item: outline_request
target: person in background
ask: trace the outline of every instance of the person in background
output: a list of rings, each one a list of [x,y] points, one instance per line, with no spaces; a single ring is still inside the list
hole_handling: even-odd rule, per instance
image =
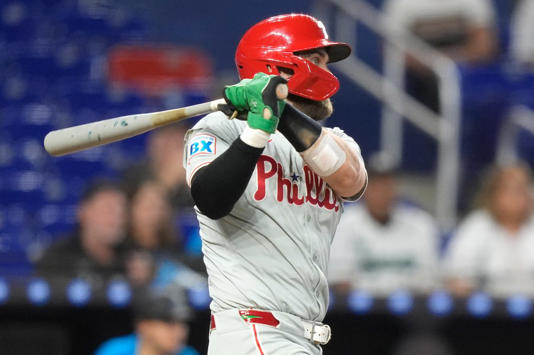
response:
[[[383,9],[393,30],[400,28],[412,34],[449,57],[456,62],[471,65],[487,62],[494,57],[496,50],[496,38],[494,24],[494,10],[490,0],[387,0]],[[407,85],[410,92],[424,104],[434,111],[439,112],[437,79],[429,69],[412,57],[408,57],[406,62],[407,68]]]
[[[130,199],[130,222],[129,241],[133,246],[153,251],[164,251],[175,254],[180,252],[181,237],[174,227],[172,221],[172,211],[169,200],[167,197],[165,188],[155,180],[145,180],[139,184]]]
[[[437,275],[438,253],[438,231],[435,221],[429,214],[418,208],[399,202],[396,170],[388,155],[381,152],[372,156],[368,162],[369,183],[362,203],[349,206],[344,211],[332,244],[329,271],[329,281],[337,293],[343,295],[354,289],[361,289],[383,295],[399,289],[410,289],[421,292],[427,291],[433,287]]]
[[[492,58],[496,49],[496,41],[494,25],[494,10],[490,0],[450,0],[446,1],[436,0],[387,0],[384,6],[384,10],[393,26],[402,28],[448,56],[456,62],[479,63]]]
[[[204,267],[202,260],[192,260],[184,253],[180,244],[180,235],[176,232],[171,218],[172,210],[164,188],[156,180],[146,180],[140,184],[130,199],[130,220],[127,244],[129,250],[126,264],[128,276],[133,285],[139,287],[148,286],[162,290],[173,285],[180,288],[190,288],[204,282],[204,278],[190,267],[195,267],[201,273]]]
[[[183,209],[192,209],[193,203],[188,187],[186,183],[185,170],[182,166],[182,161],[184,146],[184,137],[188,127],[181,124],[175,124],[160,128],[152,132],[148,139],[147,146],[147,154],[146,159],[139,163],[130,167],[124,172],[123,177],[126,190],[129,194],[138,189],[138,186],[148,179],[154,180],[164,189],[166,197],[168,196],[174,211],[178,212]]]
[[[36,267],[37,273],[44,276],[63,277],[69,278],[74,277],[83,277],[91,280],[108,279],[118,275],[124,275],[124,271],[121,246],[125,236],[127,217],[127,199],[119,185],[111,181],[98,180],[89,185],[82,195],[77,212],[77,226],[70,236],[60,240],[48,248],[37,262]]]
[[[534,219],[532,213],[533,204],[532,191],[532,178],[530,170],[526,165],[520,163],[504,166],[497,166],[492,169],[483,183],[478,200],[478,207],[468,215],[458,227],[450,243],[444,259],[444,265],[447,275],[449,288],[456,294],[464,295],[476,288],[484,288],[496,296],[504,296],[516,292],[534,295]]]
[[[129,335],[113,338],[103,343],[96,351],[94,355],[199,355],[196,350],[186,344],[189,330],[187,323],[190,319],[190,311],[184,299],[171,299],[167,297],[151,293],[147,293],[140,297],[134,306],[135,318],[135,333]]]
[[[201,251],[201,243],[194,211],[194,204],[188,187],[186,183],[185,170],[182,165],[184,146],[184,136],[188,127],[180,123],[160,128],[152,132],[147,141],[146,157],[143,161],[128,168],[123,174],[123,181],[126,191],[130,196],[147,180],[153,180],[162,188],[171,206],[170,217],[174,222],[173,223],[182,236],[181,245],[196,270],[200,271],[204,270]]]
[[[512,58],[517,62],[533,69],[534,67],[534,42],[532,38],[534,34],[534,23],[532,20],[534,17],[534,2],[529,0],[523,0],[516,5],[511,24],[511,45],[510,50]]]

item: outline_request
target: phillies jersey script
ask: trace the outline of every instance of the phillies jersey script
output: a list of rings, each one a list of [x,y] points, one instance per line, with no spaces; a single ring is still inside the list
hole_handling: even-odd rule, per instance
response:
[[[327,269],[330,245],[342,211],[342,201],[326,183],[306,165],[299,154],[278,130],[271,137],[257,163],[246,189],[235,205],[230,214],[218,220],[212,220],[196,209],[203,246],[204,259],[209,277],[209,288],[212,299],[211,310],[215,312],[231,309],[243,309],[252,308],[290,313],[307,320],[320,321],[325,317],[328,303]],[[186,135],[184,161],[189,184],[195,171],[208,164],[221,154],[237,139],[247,123],[239,120],[229,120],[221,111],[204,116]],[[359,147],[354,140],[337,128],[331,130],[359,152]]]

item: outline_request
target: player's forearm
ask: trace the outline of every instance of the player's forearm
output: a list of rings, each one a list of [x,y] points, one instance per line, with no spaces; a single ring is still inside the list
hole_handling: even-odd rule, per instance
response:
[[[325,129],[320,124],[289,104],[284,109],[278,128],[282,133],[301,155],[307,164],[330,185],[335,192],[340,196],[348,198],[357,198],[363,191],[367,181],[367,174],[362,160],[359,153],[339,137]]]

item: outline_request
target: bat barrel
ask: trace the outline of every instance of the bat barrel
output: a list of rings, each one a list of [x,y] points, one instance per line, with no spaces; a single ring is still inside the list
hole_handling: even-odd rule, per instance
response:
[[[118,117],[53,131],[48,133],[44,140],[44,146],[47,152],[54,156],[59,156],[118,141],[144,133],[157,127],[162,126],[188,118],[216,111],[218,104],[224,103],[223,99],[213,101],[171,110]]]
[[[55,156],[59,156],[118,141],[144,133],[157,127],[180,121],[188,118],[204,114],[218,110],[218,104],[225,104],[224,98],[195,105],[164,111],[117,117],[49,132],[45,137],[44,142],[44,147],[49,154]],[[281,84],[276,87],[275,93],[279,100],[287,98],[287,85]]]
[[[89,148],[121,140],[149,131],[152,127],[151,121],[145,116],[149,114],[140,114],[136,115],[119,117],[67,128],[53,131],[48,133],[45,137],[44,142],[44,146],[47,152],[54,156],[59,156],[83,150]]]

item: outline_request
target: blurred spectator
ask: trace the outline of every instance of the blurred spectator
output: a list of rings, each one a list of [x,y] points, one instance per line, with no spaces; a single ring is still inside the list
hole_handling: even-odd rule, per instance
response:
[[[127,169],[124,174],[124,180],[127,191],[130,194],[137,189],[140,184],[147,179],[155,179],[164,189],[166,194],[169,198],[172,206],[174,210],[179,211],[184,208],[191,209],[193,205],[189,190],[186,183],[185,170],[182,163],[184,144],[184,137],[187,130],[186,125],[176,124],[154,130],[149,137],[147,145],[147,155],[144,161]]]
[[[532,68],[534,65],[534,42],[532,39],[534,35],[534,1],[530,0],[523,0],[517,4],[513,16],[511,26],[511,56],[519,63],[527,65]]]
[[[490,0],[389,0],[385,3],[384,10],[393,28],[401,28],[413,34],[455,61],[470,64],[476,64],[490,60],[495,55],[496,45],[496,38],[494,26],[494,11]],[[413,58],[407,57],[408,72],[407,85],[411,93],[424,104],[435,111],[439,112],[437,80],[431,71]]]
[[[95,355],[131,355],[135,354],[142,355],[198,355],[197,351],[186,344],[189,330],[187,323],[190,317],[190,312],[184,299],[171,299],[167,297],[151,294],[142,298],[135,306],[135,333],[128,335],[110,339],[104,343],[96,350]]]
[[[456,293],[462,295],[482,286],[496,295],[504,295],[515,292],[522,292],[534,295],[534,220],[532,214],[533,201],[532,196],[532,178],[529,169],[523,165],[517,164],[506,166],[496,167],[490,172],[481,189],[478,206],[459,226],[449,246],[445,259],[445,266],[449,279],[449,286]]]
[[[172,220],[172,213],[170,202],[167,197],[164,187],[155,180],[146,180],[138,185],[137,189],[133,194],[131,198],[130,213],[130,242],[133,246],[153,251],[164,251],[176,254],[180,252],[180,235],[174,230]]]
[[[95,181],[84,192],[79,203],[77,214],[77,226],[70,236],[57,242],[50,247],[38,261],[36,267],[38,273],[47,276],[84,277],[94,280],[104,279],[123,274],[124,269],[121,249],[121,245],[125,235],[127,216],[127,203],[126,196],[116,183],[108,181]]]
[[[418,291],[426,291],[433,286],[438,258],[437,251],[438,230],[432,217],[425,212],[415,207],[398,202],[396,172],[387,155],[377,154],[372,157],[367,164],[369,181],[362,203],[346,207],[337,230],[332,246],[329,270],[329,280],[335,291],[342,294],[356,288],[383,294],[402,288],[408,288]]]
[[[183,253],[180,243],[179,236],[175,230],[171,218],[172,211],[163,187],[154,180],[147,180],[140,184],[131,197],[130,212],[130,222],[128,246],[130,251],[126,262],[128,277],[134,285],[139,287],[150,286],[160,290],[175,286],[189,288],[194,287],[205,280],[190,268],[191,265],[200,271],[204,270],[203,261],[194,259]]]
[[[405,29],[448,56],[457,62],[476,63],[483,62],[493,57],[496,47],[496,40],[494,26],[494,11],[490,0],[450,0],[446,1],[436,0],[387,0],[384,9],[393,26]]]

